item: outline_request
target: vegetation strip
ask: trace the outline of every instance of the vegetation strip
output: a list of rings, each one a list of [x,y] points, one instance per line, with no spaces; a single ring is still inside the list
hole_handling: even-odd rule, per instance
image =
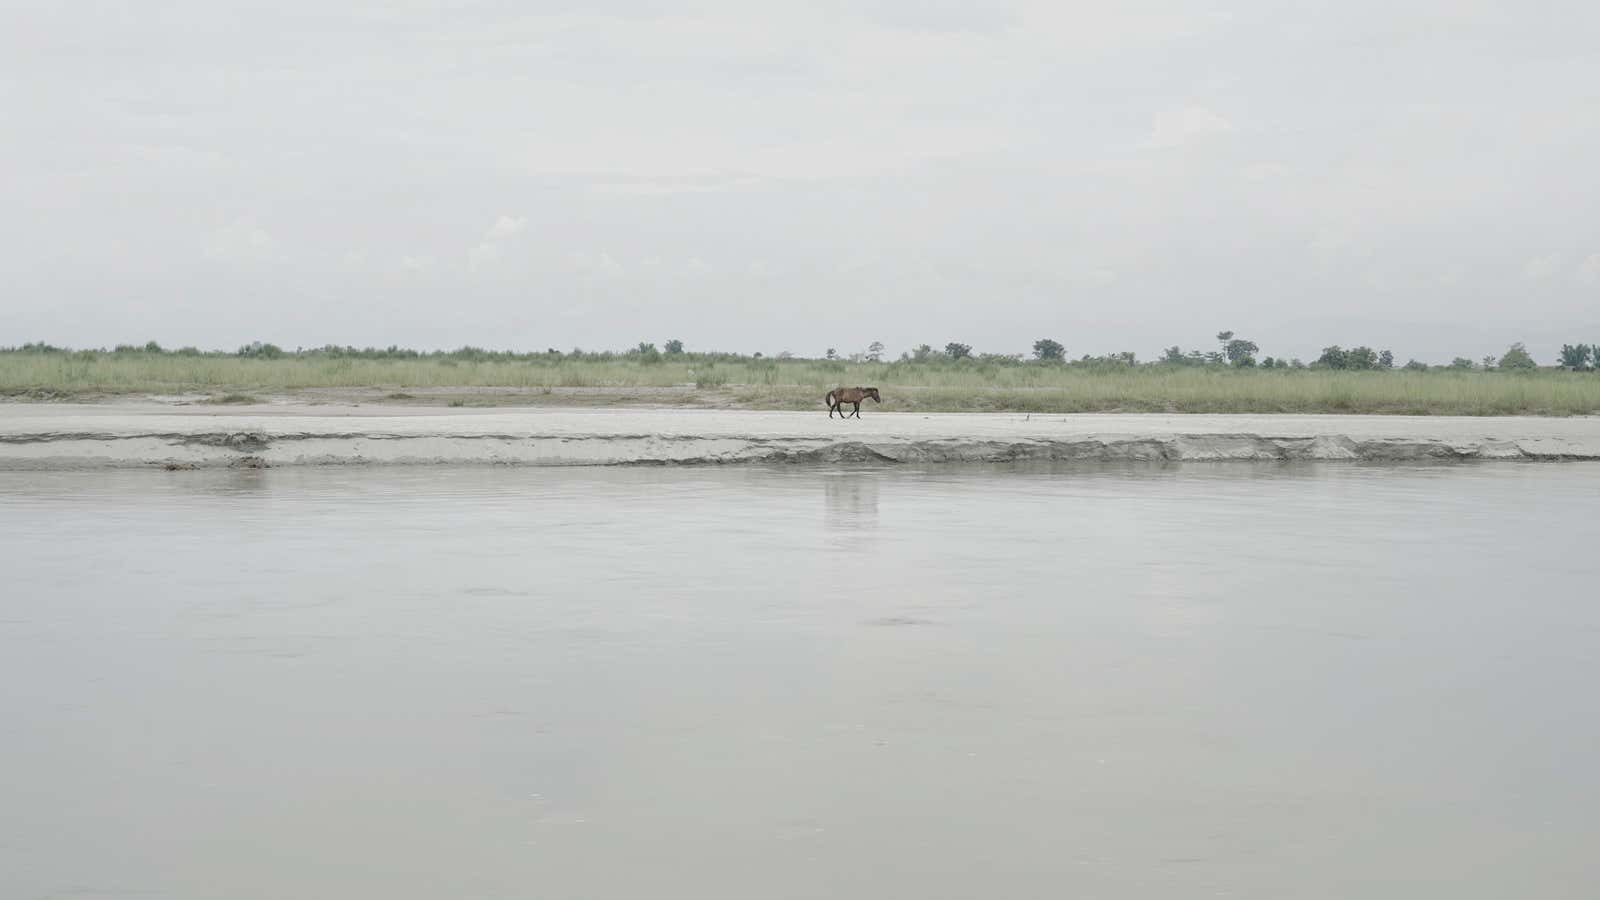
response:
[[[1156,362],[1140,363],[1130,352],[1067,361],[1061,344],[1045,338],[1035,344],[1034,357],[973,353],[970,346],[953,342],[940,352],[926,344],[887,362],[878,343],[846,360],[687,352],[674,340],[664,352],[649,343],[621,353],[566,352],[518,353],[466,348],[450,351],[332,347],[287,352],[270,344],[252,344],[233,352],[164,349],[155,344],[77,351],[37,344],[0,350],[0,396],[21,400],[73,400],[140,394],[189,394],[196,402],[245,405],[284,396],[400,405],[479,406],[671,406],[784,410],[823,409],[823,395],[836,387],[867,384],[882,388],[883,411],[1278,413],[1334,413],[1436,415],[1586,415],[1600,413],[1600,376],[1593,371],[1594,349],[1586,344],[1562,346],[1559,367],[1539,367],[1521,344],[1477,364],[1460,357],[1451,366],[1395,365],[1393,354],[1364,347],[1329,347],[1311,364],[1261,357],[1255,343],[1222,331],[1216,351],[1169,350]]]

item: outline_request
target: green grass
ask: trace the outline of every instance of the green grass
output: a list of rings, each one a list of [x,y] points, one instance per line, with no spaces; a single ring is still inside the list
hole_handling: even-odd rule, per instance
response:
[[[501,402],[618,405],[634,402],[778,409],[818,409],[829,387],[873,384],[884,390],[883,410],[928,411],[1270,413],[1349,413],[1441,415],[1571,415],[1600,413],[1600,374],[1554,370],[1519,373],[1450,370],[1350,372],[1312,369],[1238,371],[1220,368],[1152,365],[1124,367],[986,361],[865,363],[677,355],[652,361],[634,356],[543,356],[490,360],[435,356],[412,359],[338,358],[315,354],[270,359],[150,353],[0,351],[0,396],[60,400],[104,395],[189,392],[217,395],[213,402],[254,402],[257,394],[291,394],[307,390],[376,389],[376,400],[429,399],[405,392],[507,388],[506,398],[469,396],[461,404],[490,405]]]

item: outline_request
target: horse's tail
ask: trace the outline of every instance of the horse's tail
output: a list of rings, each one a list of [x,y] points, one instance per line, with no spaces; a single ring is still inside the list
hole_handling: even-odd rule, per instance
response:
[[[831,390],[825,395],[825,403],[830,407],[834,404],[835,396],[835,391]]]

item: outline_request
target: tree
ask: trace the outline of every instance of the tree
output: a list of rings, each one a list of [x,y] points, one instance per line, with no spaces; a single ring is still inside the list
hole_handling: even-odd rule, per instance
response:
[[[1537,365],[1525,348],[1523,343],[1519,342],[1513,344],[1500,359],[1499,364],[1500,369],[1528,371],[1536,369]]]
[[[1188,361],[1179,346],[1175,345],[1165,350],[1161,361],[1170,364],[1183,364]]]
[[[873,341],[868,348],[866,359],[871,362],[881,362],[883,357],[885,346],[881,341]]]
[[[835,348],[830,347],[826,349],[825,358],[829,360],[835,360],[839,358]]]
[[[1230,364],[1241,367],[1255,366],[1254,353],[1258,352],[1259,348],[1253,341],[1231,338],[1224,343],[1224,355]],[[1232,334],[1232,332],[1225,332],[1225,334]]]
[[[1559,354],[1561,365],[1572,370],[1579,370],[1587,367],[1593,350],[1590,345],[1580,343],[1576,345],[1563,344]]]
[[[1364,346],[1358,346],[1347,351],[1347,368],[1358,370],[1371,370],[1378,367],[1378,355],[1372,348]]]
[[[1260,363],[1262,369],[1275,369],[1278,365],[1277,360],[1271,356],[1265,356]]]
[[[970,345],[963,344],[956,342],[950,342],[945,345],[944,352],[951,360],[957,360],[970,357],[972,349]]]
[[[1052,339],[1039,339],[1033,343],[1033,353],[1036,358],[1042,361],[1058,361],[1064,359],[1065,349],[1062,344]]]
[[[684,352],[684,346],[682,341],[677,339],[666,340],[664,347],[665,354],[672,355],[676,355]]]
[[[1349,367],[1348,353],[1337,345],[1324,348],[1321,355],[1313,364],[1332,369],[1341,370]]]
[[[1497,361],[1495,356],[1491,355],[1486,355],[1482,360],[1482,367],[1486,370],[1494,369]]]
[[[1468,358],[1458,356],[1453,359],[1448,368],[1459,370],[1470,370],[1474,367],[1474,363]]]
[[[1394,366],[1394,356],[1392,351],[1386,349],[1380,352],[1378,358],[1378,367],[1391,370]]]
[[[274,344],[257,341],[241,347],[238,352],[237,356],[269,359],[277,359],[283,355],[282,349]]]
[[[913,361],[921,362],[926,361],[932,357],[934,350],[929,344],[924,343],[916,346],[912,352],[912,357]]]
[[[1227,346],[1234,338],[1234,332],[1230,330],[1226,331],[1221,331],[1215,336],[1222,348],[1222,355],[1226,358]]]
[[[1428,365],[1412,358],[1405,364],[1403,368],[1410,371],[1425,371],[1429,368]]]

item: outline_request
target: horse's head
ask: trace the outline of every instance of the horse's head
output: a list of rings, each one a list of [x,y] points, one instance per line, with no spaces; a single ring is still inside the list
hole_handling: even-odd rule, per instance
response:
[[[869,387],[864,389],[865,396],[869,396],[876,402],[881,404],[881,399],[878,388],[874,387]]]

